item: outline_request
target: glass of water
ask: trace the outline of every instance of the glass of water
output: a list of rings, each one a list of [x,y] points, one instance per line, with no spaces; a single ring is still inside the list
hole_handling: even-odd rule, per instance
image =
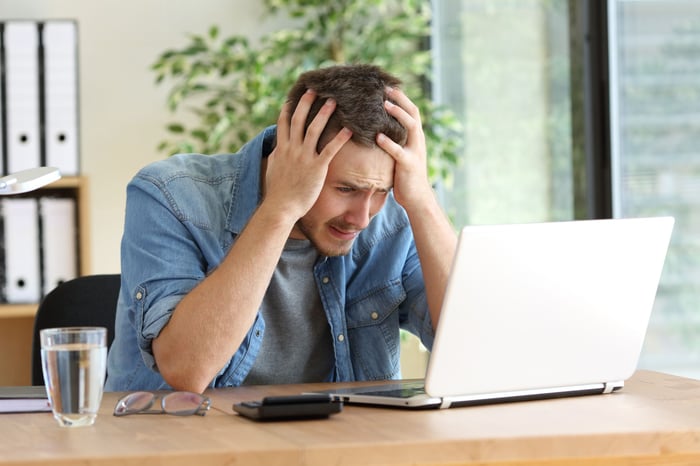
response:
[[[40,330],[42,366],[48,396],[54,416],[60,425],[66,427],[88,426],[94,424],[101,401],[106,372],[107,342],[107,329],[102,327],[65,327]]]

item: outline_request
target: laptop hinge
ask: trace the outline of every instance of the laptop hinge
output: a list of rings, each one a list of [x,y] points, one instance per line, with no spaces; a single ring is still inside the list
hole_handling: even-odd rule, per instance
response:
[[[617,382],[608,382],[604,384],[604,387],[603,394],[608,394],[623,388],[624,384],[624,381],[619,381]]]
[[[443,397],[441,403],[439,407],[439,409],[445,409],[450,407],[452,403],[452,399],[451,399],[447,397]]]

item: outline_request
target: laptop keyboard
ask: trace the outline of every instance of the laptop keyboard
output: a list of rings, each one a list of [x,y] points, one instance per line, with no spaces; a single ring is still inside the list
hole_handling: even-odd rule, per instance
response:
[[[363,395],[377,396],[381,396],[397,398],[409,398],[413,396],[425,394],[425,386],[411,386],[395,389],[390,389],[370,391],[365,391],[359,392]]]

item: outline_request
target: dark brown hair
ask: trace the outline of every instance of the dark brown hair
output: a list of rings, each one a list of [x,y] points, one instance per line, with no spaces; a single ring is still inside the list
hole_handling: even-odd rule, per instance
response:
[[[375,147],[376,135],[381,132],[400,145],[405,144],[407,137],[406,129],[394,118],[387,113],[384,107],[384,101],[387,100],[386,87],[396,87],[402,83],[399,79],[372,65],[360,64],[358,65],[338,65],[306,72],[300,75],[297,81],[288,94],[288,100],[291,104],[292,114],[307,89],[312,89],[317,95],[308,115],[305,127],[306,129],[327,99],[332,97],[336,102],[336,108],[319,140],[320,149],[345,126],[353,132],[352,141],[364,147]]]

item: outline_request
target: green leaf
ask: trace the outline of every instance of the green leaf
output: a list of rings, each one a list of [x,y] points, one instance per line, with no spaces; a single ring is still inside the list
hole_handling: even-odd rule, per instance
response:
[[[203,142],[207,141],[208,137],[208,132],[202,129],[195,129],[190,132],[191,136],[198,140]]]
[[[185,128],[182,124],[176,123],[172,123],[167,125],[167,130],[172,133],[181,134],[185,132]]]

